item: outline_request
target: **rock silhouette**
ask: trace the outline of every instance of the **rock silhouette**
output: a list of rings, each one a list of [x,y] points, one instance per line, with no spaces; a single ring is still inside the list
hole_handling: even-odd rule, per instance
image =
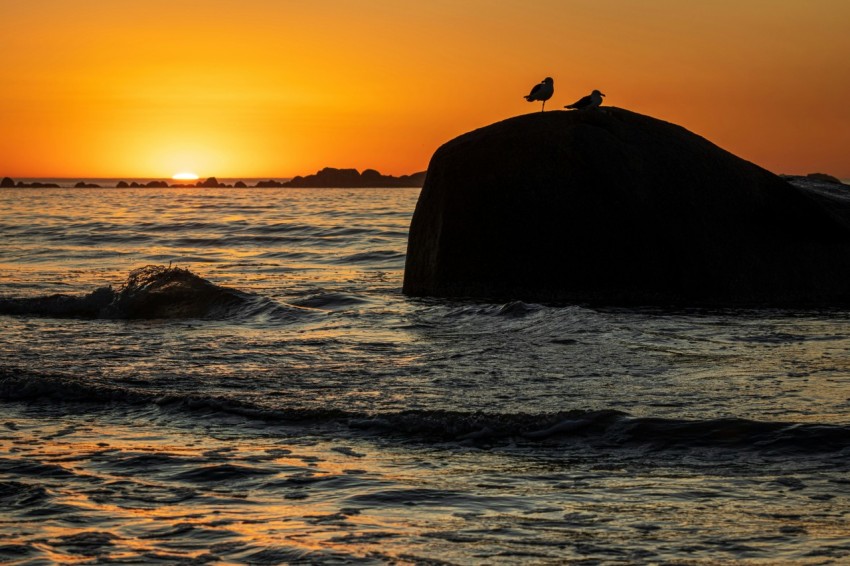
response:
[[[314,174],[305,177],[297,176],[287,182],[283,183],[279,186],[303,188],[382,188],[421,187],[426,173],[422,172],[398,177],[388,175],[383,175],[373,169],[367,169],[360,173],[355,169],[341,169],[326,167]]]
[[[777,176],[722,149],[679,126],[614,107],[596,112],[549,112],[519,116],[467,133],[443,145],[433,156],[411,224],[403,288],[406,295],[471,297],[619,305],[766,305],[781,306],[850,304],[850,200],[793,186]]]
[[[218,188],[222,186],[215,177],[210,177],[203,181],[198,183],[197,186],[204,188]]]
[[[0,183],[0,188],[59,188],[59,185],[55,183],[46,183],[35,181],[37,182],[26,183],[22,181],[15,182],[11,177],[4,177]]]
[[[260,188],[279,188],[284,187],[307,188],[398,188],[421,187],[426,173],[422,172],[397,177],[389,175],[384,175],[373,169],[366,169],[361,173],[354,169],[339,169],[327,167],[312,175],[298,176],[289,181],[270,180],[257,182],[253,187]],[[136,181],[118,181],[114,188],[249,188],[245,181],[238,181],[231,185],[219,182],[214,176],[191,183],[169,183],[163,180],[156,180],[143,183]],[[20,181],[16,183],[12,178],[4,177],[0,182],[0,188],[58,188],[59,184],[38,182],[26,183]],[[100,185],[79,181],[73,188],[100,188]]]
[[[825,182],[835,184],[842,184],[841,180],[831,175],[823,173],[809,173],[806,177],[812,180],[817,181]]]

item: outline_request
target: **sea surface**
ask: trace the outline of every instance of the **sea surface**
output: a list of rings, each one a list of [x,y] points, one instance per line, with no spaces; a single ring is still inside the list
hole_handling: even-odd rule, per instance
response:
[[[409,564],[816,564],[850,564],[850,311],[677,311],[407,298],[401,289],[408,228],[418,189],[59,189],[0,190],[0,564],[96,563]]]

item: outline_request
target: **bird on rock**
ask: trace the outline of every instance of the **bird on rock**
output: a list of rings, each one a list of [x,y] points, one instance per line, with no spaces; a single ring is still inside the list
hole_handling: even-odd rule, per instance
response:
[[[552,97],[554,90],[554,82],[551,77],[547,77],[541,82],[533,87],[529,94],[524,97],[528,102],[537,101],[542,101],[543,103],[541,111],[545,111],[545,102]]]
[[[598,108],[602,103],[602,98],[606,95],[597,90],[593,90],[591,94],[582,98],[574,103],[566,106],[564,108],[582,110]]]

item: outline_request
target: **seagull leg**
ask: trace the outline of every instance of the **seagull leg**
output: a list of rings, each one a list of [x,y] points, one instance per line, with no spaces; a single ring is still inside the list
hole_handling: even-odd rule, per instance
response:
[[[544,99],[542,106],[542,108],[541,112],[545,111],[545,103],[546,101]]]

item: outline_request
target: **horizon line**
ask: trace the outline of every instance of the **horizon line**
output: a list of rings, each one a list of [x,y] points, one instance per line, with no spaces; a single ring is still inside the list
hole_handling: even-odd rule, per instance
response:
[[[200,181],[212,178],[219,179],[248,180],[279,180],[283,179],[290,180],[296,177],[304,177],[316,174],[326,169],[343,170],[355,170],[360,174],[368,170],[378,171],[384,177],[397,177],[410,176],[426,172],[426,169],[400,174],[392,174],[382,173],[378,170],[370,167],[361,169],[352,167],[324,167],[312,173],[301,173],[293,175],[213,175],[199,174],[196,180]],[[103,180],[142,179],[176,181],[190,181],[190,179],[175,179],[171,176],[108,175],[92,176],[84,175],[80,176],[74,175],[14,175],[0,174],[0,178],[39,180],[51,179],[56,180]]]

